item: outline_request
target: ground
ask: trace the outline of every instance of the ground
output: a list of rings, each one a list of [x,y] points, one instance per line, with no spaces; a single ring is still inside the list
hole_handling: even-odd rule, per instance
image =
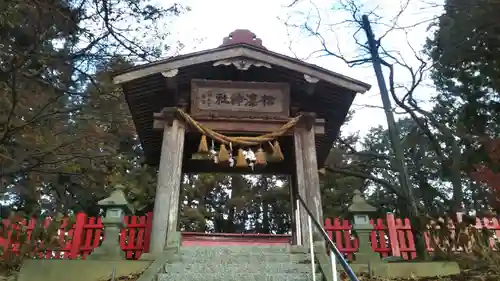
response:
[[[487,255],[465,255],[457,256],[453,259],[458,262],[462,269],[462,273],[458,275],[445,277],[419,278],[405,278],[393,279],[370,277],[365,275],[359,277],[360,281],[440,281],[496,281],[500,280],[500,254],[496,252],[491,252]],[[124,276],[117,276],[114,281],[135,281],[139,278],[140,273]],[[6,272],[0,272],[0,281],[9,281],[14,280],[12,275],[7,276]],[[109,279],[97,280],[95,281],[111,281],[110,277]]]
[[[444,277],[423,278],[389,279],[384,279],[373,277],[364,276],[360,276],[360,281],[424,281],[486,281],[496,281],[500,280],[500,275],[494,271],[490,270],[465,270],[462,274],[454,276]],[[140,277],[140,273],[126,276],[120,276],[116,277],[114,281],[135,281]],[[4,276],[0,276],[0,281],[8,281],[13,280],[8,277]],[[111,279],[107,279],[105,280],[97,280],[100,281],[111,281]]]
[[[445,277],[421,278],[407,278],[393,279],[370,277],[365,275],[359,277],[360,281],[496,281],[500,280],[500,276],[497,272],[490,270],[480,270],[463,270],[462,274],[453,276]],[[136,281],[140,274],[133,275],[117,277],[114,281]],[[111,278],[106,280],[98,280],[101,281],[111,281]]]

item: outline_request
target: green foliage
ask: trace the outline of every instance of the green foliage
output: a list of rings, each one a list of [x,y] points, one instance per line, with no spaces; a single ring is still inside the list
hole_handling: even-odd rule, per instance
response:
[[[484,144],[484,139],[497,139],[500,133],[499,127],[500,103],[498,96],[500,88],[500,54],[498,50],[500,46],[500,30],[498,26],[495,11],[500,8],[500,2],[496,0],[475,0],[471,1],[457,0],[447,0],[445,6],[445,12],[440,18],[436,25],[434,36],[427,41],[426,51],[433,63],[432,78],[439,91],[433,113],[434,117],[442,124],[453,130],[461,150],[460,170],[463,174],[468,176],[476,170],[478,163],[489,163],[488,152]],[[479,183],[468,179],[461,182],[464,187],[464,202],[466,207],[478,210],[490,208],[488,191]],[[489,164],[491,168],[496,169],[494,162]]]
[[[290,212],[291,208],[288,181],[287,177],[269,176],[256,176],[209,174],[189,175],[185,176],[181,197],[181,230],[199,232],[254,233],[271,233],[284,234],[291,230]]]
[[[149,0],[131,1],[126,0],[80,1],[21,1],[13,0],[0,3],[0,90],[0,199],[10,201],[8,209],[23,211],[27,213],[39,213],[42,209],[52,212],[69,212],[84,211],[94,216],[100,211],[94,207],[96,201],[107,194],[107,187],[111,184],[129,180],[135,169],[141,169],[141,155],[139,143],[121,89],[112,83],[111,76],[113,72],[132,66],[137,62],[157,58],[167,50],[175,51],[179,46],[167,46],[165,38],[170,33],[162,26],[183,12],[184,8],[176,3],[167,8],[152,5]],[[134,180],[134,186],[130,186],[131,193],[137,194],[136,187],[144,183]]]
[[[499,122],[500,102],[498,95],[500,88],[500,55],[498,51],[500,47],[500,28],[498,27],[496,10],[500,9],[500,2],[496,0],[447,0],[445,7],[445,14],[440,18],[437,30],[433,39],[428,42],[429,53],[435,64],[433,79],[442,93],[438,96],[438,102],[448,110],[453,110],[449,114],[456,113],[459,125],[458,129],[465,133],[477,135],[497,135]]]
[[[401,140],[400,144],[404,152],[405,160],[408,172],[414,191],[415,196],[427,211],[426,214],[441,214],[445,212],[449,202],[438,185],[440,181],[444,181],[450,178],[444,174],[440,160],[433,149],[429,139],[419,130],[417,125],[413,119],[409,118],[402,118],[397,123],[401,134],[400,138]],[[363,146],[365,151],[380,155],[391,155],[391,147],[387,130],[381,127],[377,127],[370,130],[363,140]],[[397,182],[397,173],[392,169],[391,158],[372,157],[366,161],[373,167],[373,173],[378,175],[390,182]],[[386,189],[378,185],[372,196],[373,201],[379,204],[387,210],[404,210],[406,203],[390,194],[388,194]]]
[[[348,215],[347,209],[351,202],[351,200],[355,190],[364,189],[366,180],[365,179],[347,174],[335,173],[327,170],[320,178],[324,217],[347,217]],[[326,161],[328,167],[332,168],[333,167],[349,171],[360,172],[362,175],[365,172],[369,174],[369,171],[364,171],[367,167],[357,167],[358,162],[351,162],[354,158],[347,153],[347,149],[338,143],[334,148],[331,149],[329,156]],[[357,139],[344,140],[350,144],[354,144]]]
[[[497,280],[500,276],[500,257],[498,245],[498,241],[492,244],[491,238],[493,234],[488,228],[478,229],[474,226],[476,225],[475,217],[466,217],[460,222],[454,221],[449,218],[445,220],[438,220],[426,221],[432,226],[429,232],[431,244],[431,247],[435,249],[433,256],[434,260],[450,260],[457,261],[462,270],[473,276],[482,277],[482,280]]]

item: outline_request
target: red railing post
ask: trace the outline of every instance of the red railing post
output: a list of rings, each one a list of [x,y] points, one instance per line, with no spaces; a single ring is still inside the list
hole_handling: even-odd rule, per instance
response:
[[[72,259],[76,259],[80,253],[80,248],[84,239],[83,235],[84,231],[84,227],[86,223],[87,219],[87,215],[86,214],[81,212],[76,214],[76,218],[75,223],[73,227],[73,234],[71,238],[71,242],[69,252],[69,258]]]
[[[391,248],[392,256],[399,257],[401,256],[400,246],[399,243],[397,231],[395,221],[394,214],[390,213],[389,212],[386,216],[386,220],[387,226],[389,242]]]

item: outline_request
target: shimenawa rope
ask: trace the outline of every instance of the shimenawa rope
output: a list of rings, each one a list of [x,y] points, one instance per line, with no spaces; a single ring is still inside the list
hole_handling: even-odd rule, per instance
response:
[[[283,135],[292,128],[298,123],[302,116],[300,115],[291,119],[285,124],[277,130],[277,131],[259,136],[253,137],[240,136],[238,137],[232,137],[226,136],[215,131],[202,125],[181,109],[177,109],[179,114],[187,123],[191,125],[195,128],[201,133],[214,140],[223,144],[231,144],[243,146],[251,146],[258,145],[265,142],[269,142]]]

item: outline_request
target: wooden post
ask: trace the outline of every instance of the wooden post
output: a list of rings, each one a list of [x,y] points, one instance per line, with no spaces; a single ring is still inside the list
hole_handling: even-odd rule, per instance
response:
[[[324,222],[323,218],[322,203],[320,185],[318,170],[314,125],[315,121],[315,115],[312,113],[303,113],[304,117],[304,127],[301,131],[304,172],[304,177],[308,190],[308,204],[316,219],[320,223]]]
[[[297,126],[294,132],[294,142],[296,162],[296,173],[298,193],[305,201],[309,209],[313,214],[315,219],[322,225],[324,221],[323,218],[321,194],[320,187],[316,155],[315,138],[314,126],[315,118],[314,114],[306,113],[302,113],[304,117],[302,122]],[[308,243],[307,230],[307,214],[305,210],[301,210],[302,239],[303,243]],[[314,233],[319,233],[317,229],[313,228]]]
[[[172,183],[173,185],[170,203],[167,234],[172,233],[177,231],[179,218],[180,200],[180,191],[182,180],[182,169],[183,153],[185,132],[185,128],[184,124],[176,120],[178,124],[176,140],[177,144],[175,148],[176,159],[170,164],[168,169],[172,170]],[[162,150],[162,154],[164,153]]]
[[[182,122],[174,118],[175,113],[175,109],[165,108],[162,112],[163,121],[155,123],[157,127],[161,122],[164,129],[158,177],[153,214],[153,219],[149,250],[149,254],[145,255],[144,259],[154,258],[161,254],[166,246],[167,235],[176,229],[178,218],[178,205],[180,190],[182,171],[181,167],[184,144],[184,140],[185,128]]]
[[[306,185],[303,161],[302,134],[303,130],[300,128],[296,128],[294,132],[294,138],[295,160],[296,172],[294,184],[296,188],[295,189],[298,195],[308,204],[307,196]],[[299,202],[298,207],[300,211],[299,222],[300,222],[301,234],[302,240],[301,238],[302,245],[307,246],[309,242],[308,229],[308,216],[306,211],[303,206]]]
[[[297,191],[295,181],[296,183],[296,178],[294,173],[294,175],[288,176],[287,179],[290,183],[289,188],[290,195],[291,217],[292,225],[291,229],[292,235],[291,243],[292,245],[296,245],[298,244],[297,237],[297,230],[296,226],[298,221],[298,217],[296,216],[297,202],[297,198],[296,193]]]

